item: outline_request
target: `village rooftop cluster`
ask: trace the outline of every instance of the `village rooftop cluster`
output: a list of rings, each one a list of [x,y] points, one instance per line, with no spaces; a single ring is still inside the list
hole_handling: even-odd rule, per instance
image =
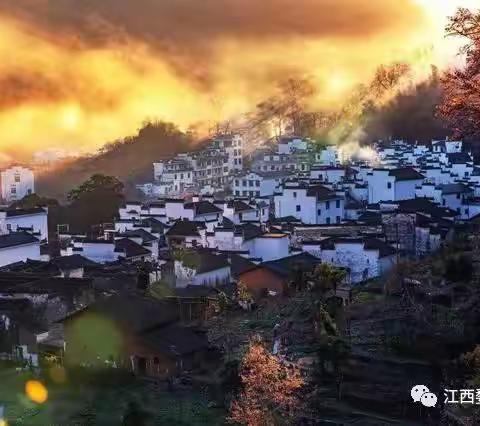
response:
[[[242,135],[224,135],[212,140],[203,148],[153,162],[154,178],[150,183],[138,185],[148,200],[124,202],[113,224],[103,224],[99,236],[83,235],[67,227],[59,228],[60,256],[52,256],[46,249],[48,241],[48,208],[6,209],[0,213],[0,314],[11,333],[10,348],[2,348],[6,352],[16,351],[36,366],[41,353],[62,358],[72,355],[78,363],[107,362],[122,365],[140,375],[168,377],[204,361],[209,350],[205,333],[186,326],[184,322],[210,318],[220,294],[234,295],[240,284],[255,298],[279,298],[287,295],[293,270],[312,271],[323,262],[345,272],[343,283],[336,291],[345,305],[350,303],[352,288],[387,274],[402,259],[418,259],[439,249],[451,239],[456,225],[480,220],[480,169],[474,165],[469,149],[460,141],[443,140],[424,145],[396,141],[375,143],[368,156],[349,155],[339,146],[319,146],[313,141],[296,137],[281,137],[248,154]],[[96,311],[107,316],[127,334],[129,343],[120,353],[97,353],[86,345],[81,348],[72,334],[76,320]],[[33,173],[18,167],[2,172],[2,199],[8,203],[34,191]],[[146,291],[158,282],[169,291],[160,298],[145,297]],[[42,309],[41,322],[33,313]]]

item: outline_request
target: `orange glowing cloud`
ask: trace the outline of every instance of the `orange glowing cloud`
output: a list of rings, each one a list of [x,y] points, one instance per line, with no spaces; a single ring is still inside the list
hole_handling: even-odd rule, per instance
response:
[[[207,127],[216,121],[247,112],[273,91],[279,79],[291,75],[307,75],[318,87],[317,106],[323,109],[336,108],[355,85],[370,78],[378,65],[401,61],[412,63],[419,76],[430,64],[444,62],[443,40],[439,37],[444,22],[433,18],[439,13],[438,2],[431,0],[238,0],[141,0],[133,2],[128,0],[17,0],[0,4],[0,131],[0,152],[15,156],[20,150],[29,152],[51,148],[69,149],[78,152],[94,150],[106,142],[133,133],[145,119],[156,118],[173,121],[183,128],[202,122]]]

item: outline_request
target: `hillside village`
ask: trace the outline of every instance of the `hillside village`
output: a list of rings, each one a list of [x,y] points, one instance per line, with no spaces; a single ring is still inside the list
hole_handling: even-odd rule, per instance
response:
[[[363,424],[382,418],[386,406],[391,417],[425,420],[426,413],[418,413],[409,406],[407,388],[416,375],[432,382],[431,369],[426,360],[396,359],[390,350],[406,334],[410,341],[406,346],[417,345],[422,331],[431,336],[440,329],[445,339],[459,336],[432,326],[446,299],[457,298],[447,303],[448,309],[469,312],[464,303],[477,297],[476,289],[457,289],[455,278],[439,279],[435,274],[453,276],[453,272],[435,272],[435,258],[455,253],[452,258],[472,280],[476,242],[464,237],[466,230],[477,229],[480,218],[480,167],[475,165],[469,149],[460,141],[444,140],[422,145],[399,141],[379,142],[357,155],[344,151],[342,146],[318,146],[315,142],[297,137],[280,137],[249,153],[241,134],[217,136],[204,148],[153,162],[153,182],[137,186],[145,194],[142,201],[124,201],[112,223],[101,224],[93,233],[81,234],[60,225],[56,231],[57,251],[52,251],[48,223],[49,207],[5,208],[0,214],[0,351],[2,358],[24,362],[41,369],[47,360],[69,366],[122,368],[140,377],[169,384],[184,376],[210,386],[226,386],[221,371],[258,334],[278,354],[311,381],[319,365],[327,365],[319,382],[325,388],[308,391],[316,402],[320,391],[324,418],[337,420],[348,411],[338,401],[370,400],[371,412],[349,410]],[[362,384],[368,397],[352,384],[351,376],[370,368],[380,373],[382,384]],[[318,361],[312,354],[331,352],[335,342],[344,342],[350,352],[348,361],[336,351],[330,361]],[[463,334],[475,341],[475,324],[464,317]],[[431,424],[441,417],[457,418],[440,407]],[[303,422],[316,425],[312,412],[305,408]],[[410,378],[398,372],[408,365],[415,371]],[[385,394],[390,379],[398,386],[390,391],[392,402]],[[81,329],[93,331],[88,337],[79,333]],[[223,407],[228,409],[228,400],[221,396]],[[430,323],[428,333],[419,324]],[[412,327],[420,330],[412,337]],[[379,355],[387,347],[387,356]]]

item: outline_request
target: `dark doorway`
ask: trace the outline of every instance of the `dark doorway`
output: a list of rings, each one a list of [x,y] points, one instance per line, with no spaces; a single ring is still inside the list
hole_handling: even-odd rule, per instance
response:
[[[140,357],[138,357],[137,365],[138,367],[138,374],[143,376],[146,375],[146,369],[147,365],[146,358]]]

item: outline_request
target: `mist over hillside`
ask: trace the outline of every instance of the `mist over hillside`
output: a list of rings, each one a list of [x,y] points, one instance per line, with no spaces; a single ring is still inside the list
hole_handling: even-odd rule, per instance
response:
[[[91,156],[78,158],[68,162],[45,174],[38,176],[37,181],[37,192],[42,195],[64,200],[67,192],[89,178],[93,174],[100,173],[117,177],[124,183],[127,195],[132,195],[136,192],[134,186],[136,182],[152,179],[152,162],[161,158],[186,150],[194,142],[192,137],[180,131],[177,127],[170,123],[158,122],[148,122],[140,129],[137,135],[105,145],[98,153]]]
[[[408,89],[400,91],[389,102],[371,107],[373,102],[365,98],[358,99],[357,112],[353,120],[351,114],[343,112],[335,116],[326,116],[328,124],[321,120],[312,120],[312,116],[323,114],[304,109],[307,102],[305,93],[311,93],[300,89],[292,97],[292,90],[271,101],[283,108],[265,108],[265,104],[260,104],[250,126],[258,126],[258,117],[262,116],[261,125],[266,128],[269,120],[297,123],[295,132],[304,137],[325,138],[330,142],[343,143],[342,138],[327,137],[336,129],[344,123],[348,123],[343,136],[346,141],[357,126],[362,127],[362,139],[357,142],[368,144],[379,139],[404,139],[411,142],[424,142],[449,136],[451,133],[436,116],[436,109],[442,94],[441,85],[433,73],[431,78],[419,84],[412,84]],[[114,176],[124,182],[126,197],[135,198],[141,196],[135,188],[136,183],[150,181],[153,177],[152,162],[188,150],[199,143],[194,134],[181,132],[175,124],[157,121],[146,122],[137,134],[105,145],[96,154],[67,161],[37,178],[37,192],[41,195],[55,198],[61,201],[65,199],[66,193],[96,173]],[[266,135],[265,129],[258,129],[262,135]],[[348,127],[353,121],[355,125]]]

